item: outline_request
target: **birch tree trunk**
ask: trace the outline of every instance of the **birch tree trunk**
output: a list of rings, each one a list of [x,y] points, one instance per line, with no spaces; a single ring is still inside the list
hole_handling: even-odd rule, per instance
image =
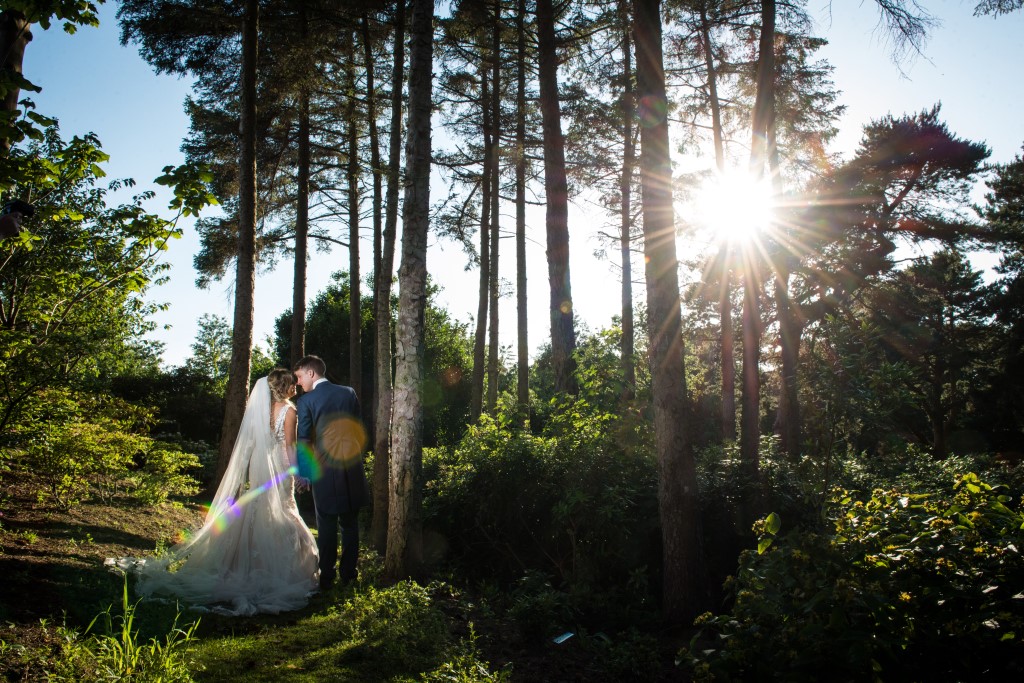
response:
[[[391,306],[391,298],[398,209],[400,150],[402,135],[402,99],[404,75],[405,0],[399,0],[396,6],[393,45],[391,112],[387,177],[385,218],[381,254],[381,264],[375,279],[376,371],[376,408],[373,481],[373,514],[371,522],[371,541],[381,556],[386,552],[389,500],[389,472],[393,390],[392,385]]]
[[[430,186],[433,20],[434,0],[414,0],[411,27],[408,136],[406,150],[406,190],[403,208],[403,231],[398,321],[396,335],[396,369],[392,458],[392,479],[388,537],[384,568],[384,580],[396,581],[417,573],[422,563],[422,530],[421,485],[423,403],[422,390],[427,269],[426,265]]]

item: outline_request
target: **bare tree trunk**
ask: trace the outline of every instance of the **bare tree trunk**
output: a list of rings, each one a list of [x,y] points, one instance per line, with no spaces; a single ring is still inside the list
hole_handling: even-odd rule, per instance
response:
[[[623,402],[629,402],[635,395],[636,386],[635,365],[635,342],[631,252],[632,206],[633,177],[636,163],[633,122],[635,116],[636,104],[633,82],[634,77],[632,59],[631,31],[628,2],[622,2],[620,6],[622,29],[623,68],[624,90],[622,96],[623,136],[623,161],[620,179],[620,256],[622,272],[621,293],[621,317],[622,333],[620,353],[623,377]]]
[[[689,621],[701,611],[703,600],[703,566],[696,465],[688,432],[686,387],[673,207],[671,184],[672,179],[662,47],[662,35],[659,0],[634,0],[635,42],[637,53],[637,97],[646,106],[641,118],[647,122],[641,129],[642,204],[648,307],[648,323],[655,431],[659,468],[659,502],[663,547],[663,610],[670,620]]]
[[[543,136],[544,158],[548,271],[549,277],[552,361],[555,377],[555,391],[575,395],[578,391],[574,365],[575,337],[569,259],[568,192],[557,78],[558,59],[556,51],[555,20],[552,0],[537,0],[536,9],[538,40],[538,74]]]
[[[29,29],[30,25],[25,15],[17,10],[5,10],[0,13],[0,76],[8,80],[21,75],[25,50],[27,45],[32,39],[32,34]],[[20,94],[20,87],[9,86],[9,90],[5,93],[2,111],[12,114],[16,113]],[[6,155],[10,152],[11,140],[5,137],[0,137],[0,154]]]
[[[735,357],[732,312],[732,287],[731,283],[733,254],[729,245],[725,244],[721,247],[722,251],[721,259],[722,265],[719,306],[721,329],[720,349],[722,382],[721,388],[722,400],[721,430],[723,439],[735,442],[736,436]]]
[[[721,328],[720,350],[722,407],[721,420],[721,431],[723,439],[733,441],[736,436],[735,367],[731,295],[732,253],[729,243],[724,241],[720,248],[719,259],[721,266],[721,287],[719,305]],[[700,4],[701,33],[704,51],[711,113],[716,166],[720,174],[725,172],[724,139],[720,104],[717,87],[717,76],[706,1]]]
[[[744,467],[752,478],[756,478],[759,472],[759,453],[760,353],[760,282],[759,269],[754,261],[756,256],[747,252],[745,256],[743,271],[744,276],[743,287],[742,328],[743,350],[742,377],[742,403],[740,445],[740,452]]]
[[[349,301],[349,374],[348,383],[359,396],[362,391],[361,299],[361,289],[359,239],[360,226],[359,167],[358,129],[356,121],[356,87],[354,37],[350,44],[348,74],[350,91],[347,110],[348,140],[347,180],[348,184],[349,257],[350,296]]]
[[[481,90],[482,132],[485,149],[481,181],[482,199],[481,203],[479,296],[474,343],[474,357],[470,412],[471,422],[475,423],[479,418],[483,410],[486,349],[490,274],[490,214],[492,203],[490,199],[492,163],[490,136],[490,115],[489,76],[485,68],[481,68]]]
[[[526,254],[526,40],[526,0],[517,0],[516,18],[517,48],[516,141],[515,174],[516,201],[517,329],[517,402],[520,424],[529,420],[529,367]]]
[[[752,476],[759,474],[759,456],[758,452],[760,433],[759,423],[760,381],[760,311],[758,254],[749,249],[744,255],[744,293],[742,318],[743,356],[742,411],[740,445],[741,457]],[[752,135],[749,170],[753,179],[763,178],[767,161],[768,129],[773,116],[775,63],[774,56],[775,16],[775,0],[763,0],[761,15],[762,22],[757,67],[757,91],[752,117]]]
[[[499,375],[499,261],[500,217],[499,213],[500,201],[500,138],[501,124],[500,53],[501,7],[500,0],[494,3],[491,64],[492,77],[490,153],[491,157],[491,229],[490,233],[489,322],[487,407],[487,412],[493,414],[497,406]]]
[[[298,133],[297,147],[298,151],[295,257],[293,284],[293,299],[291,329],[290,365],[294,366],[305,354],[306,281],[308,258],[308,216],[310,189],[310,146],[309,101],[308,91],[303,87],[299,92]]]
[[[373,262],[373,296],[376,297],[378,290],[375,284],[381,268],[383,234],[383,197],[382,176],[377,119],[377,97],[375,85],[375,58],[373,53],[368,16],[364,13],[361,20],[362,37],[366,75],[366,100],[372,184]],[[376,373],[372,373],[371,380],[369,406],[376,406],[376,397],[379,389],[376,385]],[[376,441],[376,410],[368,416],[374,441]],[[376,352],[376,327],[374,327],[371,342],[371,350]],[[372,310],[376,311],[376,301],[374,297]]]
[[[246,0],[243,21],[240,108],[240,134],[238,240],[236,264],[234,320],[232,335],[232,351],[225,397],[225,411],[221,434],[216,479],[218,483],[225,472],[245,409],[249,388],[252,347],[256,252],[256,115],[257,60],[259,27],[259,0]]]
[[[389,472],[392,402],[391,292],[397,222],[399,182],[400,146],[402,135],[402,97],[404,76],[405,0],[399,0],[396,7],[394,31],[390,132],[386,196],[386,214],[384,226],[380,268],[375,279],[376,373],[377,381],[373,481],[373,515],[371,523],[371,538],[375,548],[382,556],[386,551],[389,499]]]
[[[422,433],[423,409],[422,390],[427,269],[426,265],[429,204],[431,146],[430,131],[432,77],[433,0],[414,0],[411,27],[411,42],[408,137],[406,151],[406,191],[403,209],[403,235],[396,351],[395,414],[393,433],[392,480],[388,536],[384,567],[384,580],[396,581],[417,573],[422,565],[422,520],[421,497]]]

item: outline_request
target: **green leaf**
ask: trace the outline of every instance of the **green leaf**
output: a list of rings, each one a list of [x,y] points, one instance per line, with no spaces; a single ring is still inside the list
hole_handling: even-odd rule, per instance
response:
[[[776,535],[781,528],[781,519],[776,513],[771,512],[766,519],[766,524],[765,528],[768,534]]]

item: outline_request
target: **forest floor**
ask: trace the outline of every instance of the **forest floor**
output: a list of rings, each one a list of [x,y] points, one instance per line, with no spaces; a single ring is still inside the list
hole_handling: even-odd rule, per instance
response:
[[[64,626],[82,633],[104,611],[119,615],[125,579],[103,565],[105,558],[144,556],[161,544],[170,546],[180,531],[197,526],[203,518],[198,504],[167,503],[154,507],[86,502],[64,513],[7,486],[0,494],[0,681],[45,681],[55,659],[60,657]],[[401,660],[409,655],[386,644],[339,642],[339,605],[378,590],[379,558],[367,551],[362,578],[357,584],[315,596],[305,609],[284,614],[241,618],[183,612],[177,626],[200,620],[194,641],[199,665],[193,675],[198,680],[298,681],[311,680],[381,681],[418,679],[423,670],[412,663],[403,671]],[[489,663],[491,672],[504,669],[512,681],[681,681],[686,676],[672,663],[680,645],[678,636],[665,636],[645,652],[646,665],[634,675],[629,671],[633,654],[628,647],[619,649],[604,635],[572,637],[561,644],[529,637],[511,618],[492,608],[469,588],[449,588],[431,593],[432,604],[441,611],[450,641],[465,641],[473,633],[479,658]],[[138,607],[135,624],[143,639],[164,637],[177,616],[174,607],[143,602]],[[622,662],[608,671],[609,653]]]

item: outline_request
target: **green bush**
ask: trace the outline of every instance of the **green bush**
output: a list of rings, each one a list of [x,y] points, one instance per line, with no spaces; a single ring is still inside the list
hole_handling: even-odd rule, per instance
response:
[[[1019,591],[1024,583],[1024,511],[999,487],[989,486],[972,473],[957,478],[954,488],[930,494],[878,489],[868,500],[858,500],[844,491],[833,498],[827,511],[834,527],[830,533],[797,530],[777,539],[764,521],[759,526],[764,552],[744,551],[736,577],[728,583],[735,600],[731,612],[697,619],[701,630],[683,656],[697,679],[736,680],[972,680],[986,674],[1024,673],[1024,595]]]
[[[648,449],[625,452],[620,445],[622,417],[595,409],[583,400],[562,403],[550,414],[543,433],[537,435],[511,426],[511,410],[492,418],[484,415],[453,451],[434,451],[435,462],[426,462],[425,472],[431,473],[424,498],[426,525],[446,538],[457,551],[452,558],[464,573],[510,583],[528,571],[553,576],[557,584],[585,586],[598,591],[629,586],[634,570],[657,564],[658,517],[656,468],[653,455]]]
[[[9,471],[6,475],[31,488],[39,500],[49,500],[60,509],[68,510],[93,496],[109,504],[118,496],[126,496],[146,504],[160,503],[171,495],[192,495],[198,491],[197,482],[187,472],[199,466],[198,458],[169,443],[158,441],[147,435],[153,421],[153,412],[112,397],[72,393],[64,388],[41,392],[28,401],[15,428],[11,430],[4,452]]]

